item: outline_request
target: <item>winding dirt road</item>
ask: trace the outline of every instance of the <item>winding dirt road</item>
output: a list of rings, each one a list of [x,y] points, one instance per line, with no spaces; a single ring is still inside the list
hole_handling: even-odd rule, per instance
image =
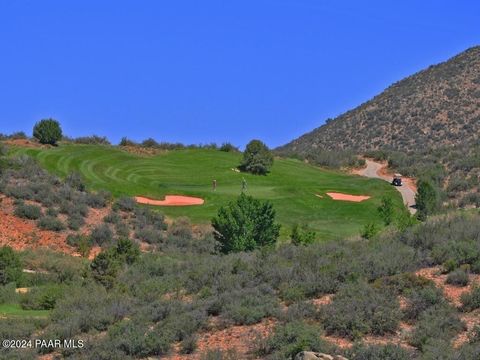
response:
[[[356,173],[362,176],[373,178],[378,178],[386,181],[391,182],[393,176],[386,175],[385,170],[388,165],[371,160],[366,159],[366,167],[363,169],[357,171]],[[416,213],[415,205],[415,201],[416,189],[413,183],[410,179],[404,179],[403,185],[395,188],[401,193],[404,203],[412,214]]]

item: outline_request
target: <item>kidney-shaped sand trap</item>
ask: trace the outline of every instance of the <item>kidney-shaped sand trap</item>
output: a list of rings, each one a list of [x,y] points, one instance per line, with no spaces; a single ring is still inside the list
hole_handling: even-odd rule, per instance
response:
[[[204,199],[196,197],[185,196],[177,195],[166,195],[164,200],[158,200],[152,199],[145,197],[140,196],[136,196],[135,199],[137,203],[142,204],[160,206],[183,206],[200,205],[204,204]]]
[[[326,194],[334,200],[347,201],[356,202],[360,202],[366,200],[370,198],[370,196],[362,195],[352,195],[340,193],[332,192],[327,192]]]

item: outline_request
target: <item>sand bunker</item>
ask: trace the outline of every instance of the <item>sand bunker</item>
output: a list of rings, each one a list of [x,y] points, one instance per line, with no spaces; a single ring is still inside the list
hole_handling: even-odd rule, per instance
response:
[[[370,198],[370,196],[358,195],[352,195],[340,193],[331,192],[325,193],[334,200],[347,201],[356,202],[360,202],[366,200]]]
[[[135,197],[136,202],[142,204],[160,206],[183,206],[200,205],[204,204],[204,200],[202,198],[186,196],[174,195],[166,195],[164,200],[156,200],[144,197],[138,196]]]

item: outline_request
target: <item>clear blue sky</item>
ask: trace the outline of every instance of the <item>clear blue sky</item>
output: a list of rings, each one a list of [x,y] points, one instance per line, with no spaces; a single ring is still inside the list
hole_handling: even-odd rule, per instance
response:
[[[367,100],[392,83],[431,64],[442,61],[469,47],[480,44],[480,0],[329,1],[313,0],[172,1],[0,0],[0,132],[7,133],[22,130],[30,134],[33,124],[41,118],[54,117],[62,123],[65,133],[72,136],[96,134],[105,135],[115,142],[125,135],[136,140],[153,137],[158,140],[200,143],[230,141],[242,147],[250,138],[260,138],[272,147],[280,145],[322,124],[327,118],[335,116]]]

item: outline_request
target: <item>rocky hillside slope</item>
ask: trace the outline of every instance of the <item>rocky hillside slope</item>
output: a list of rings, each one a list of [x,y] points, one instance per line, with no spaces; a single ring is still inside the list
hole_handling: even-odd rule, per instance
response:
[[[328,120],[326,124],[277,149],[282,153],[304,155],[317,150],[352,150],[358,152],[380,149],[400,150],[400,151],[440,147],[477,142],[480,131],[480,46],[469,49],[445,62],[430,67],[396,83],[374,98],[354,109],[332,120]]]

